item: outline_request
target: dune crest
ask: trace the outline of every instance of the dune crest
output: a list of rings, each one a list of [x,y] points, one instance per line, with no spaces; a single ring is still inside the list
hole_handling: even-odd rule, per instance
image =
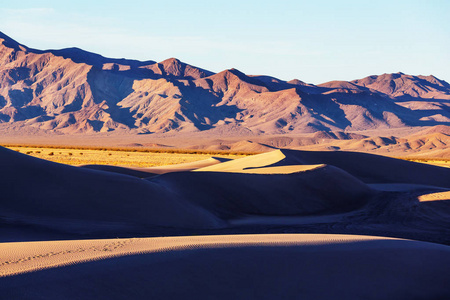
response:
[[[450,247],[430,243],[368,236],[288,234],[271,235],[241,235],[153,238],[149,239],[73,241],[26,243],[25,247],[18,248],[18,244],[0,244],[0,248],[10,263],[1,266],[2,274],[0,289],[2,295],[16,299],[25,299],[30,295],[52,298],[77,299],[95,296],[101,298],[149,298],[166,299],[187,296],[198,299],[214,298],[219,299],[274,299],[281,295],[291,298],[328,299],[332,298],[345,299],[353,298],[380,299],[395,298],[404,295],[415,298],[445,298],[450,296],[446,283],[450,280],[447,267],[450,262]],[[15,288],[22,283],[26,283],[23,288]]]
[[[0,277],[38,271],[44,269],[59,267],[96,260],[138,254],[206,248],[241,247],[250,246],[270,246],[274,245],[287,246],[315,245],[341,243],[347,243],[376,240],[391,240],[386,238],[364,236],[326,235],[298,235],[279,234],[275,235],[240,235],[218,236],[176,237],[92,240],[57,241],[18,243],[0,243],[0,250],[2,254],[0,265]]]
[[[447,192],[442,192],[426,194],[419,196],[419,198],[418,198],[420,202],[435,201],[450,201],[450,191],[445,191]]]
[[[195,171],[209,171],[232,172],[243,171],[244,169],[253,168],[260,168],[270,166],[281,161],[287,157],[284,154],[281,150],[275,150],[270,152],[266,153],[259,154],[248,157],[233,160],[219,164],[208,166],[203,168],[199,168]]]
[[[88,169],[49,162],[0,147],[0,171],[4,179],[1,183],[0,215],[0,294],[7,299],[28,299],[37,295],[49,299],[130,298],[175,299],[185,297],[200,299],[275,299],[282,295],[291,298],[330,299],[396,299],[405,295],[409,298],[449,299],[450,231],[450,204],[448,197],[450,169],[357,152],[327,152],[280,150],[228,161],[212,158],[202,162],[157,169],[160,174],[123,168]]]

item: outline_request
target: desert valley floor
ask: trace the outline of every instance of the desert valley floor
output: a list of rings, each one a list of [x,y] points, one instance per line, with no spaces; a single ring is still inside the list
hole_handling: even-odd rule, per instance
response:
[[[76,167],[43,160],[0,147],[1,184],[2,194],[0,222],[0,294],[7,299],[122,299],[129,298],[171,299],[180,298],[215,299],[410,299],[450,299],[450,169],[361,152],[276,149],[260,154],[232,158],[216,157],[178,165],[151,167],[134,167],[93,165]]]

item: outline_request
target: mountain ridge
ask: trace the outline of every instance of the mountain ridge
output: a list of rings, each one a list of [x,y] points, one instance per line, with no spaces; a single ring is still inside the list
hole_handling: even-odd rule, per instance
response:
[[[4,128],[31,128],[45,132],[62,134],[103,132],[156,133],[200,132],[207,131],[219,135],[247,135],[347,131],[359,131],[392,128],[450,125],[450,84],[433,76],[407,75],[402,73],[375,75],[351,81],[333,81],[317,85],[305,83],[297,79],[285,81],[267,75],[247,75],[234,68],[217,73],[187,64],[175,58],[170,58],[161,62],[106,58],[100,55],[75,48],[56,50],[37,50],[26,47],[0,32],[0,125]]]

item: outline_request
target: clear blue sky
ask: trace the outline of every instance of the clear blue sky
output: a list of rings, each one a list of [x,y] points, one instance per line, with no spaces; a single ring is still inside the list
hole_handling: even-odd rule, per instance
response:
[[[170,57],[176,57],[183,61],[215,72],[234,67],[248,74],[265,74],[288,80],[296,78],[308,82],[317,84],[331,80],[351,80],[375,74],[402,72],[415,75],[433,75],[450,82],[450,0],[427,0],[353,1],[252,1],[194,1],[92,1],[38,1],[3,1],[0,5],[0,31],[30,47],[41,49],[54,49],[75,46],[110,57],[120,57],[160,61]]]

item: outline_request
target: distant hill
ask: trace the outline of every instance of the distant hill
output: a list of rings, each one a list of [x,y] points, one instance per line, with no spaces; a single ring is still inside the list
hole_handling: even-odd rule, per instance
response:
[[[450,125],[450,84],[433,76],[414,76],[401,73],[372,76],[352,81],[334,81],[318,85],[308,84],[297,79],[285,81],[269,76],[246,75],[235,68],[215,73],[182,62],[174,58],[159,62],[108,58],[76,48],[43,51],[29,48],[0,33],[0,123],[2,129],[27,130],[62,134],[103,132],[166,133],[208,131],[216,135],[249,135],[373,130],[379,129]]]

